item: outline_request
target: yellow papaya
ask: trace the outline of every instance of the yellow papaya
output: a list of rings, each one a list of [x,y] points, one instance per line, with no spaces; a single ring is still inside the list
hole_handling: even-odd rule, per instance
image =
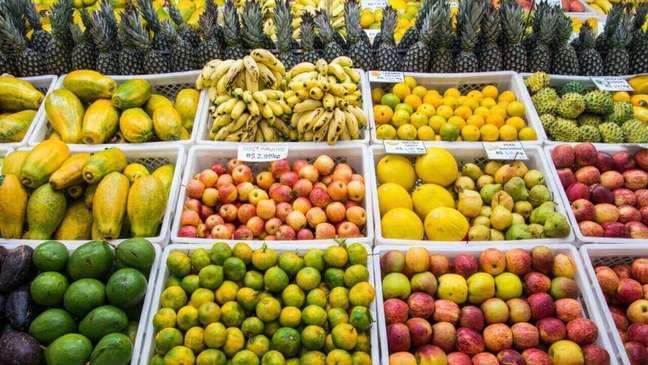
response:
[[[180,139],[183,140],[189,140],[191,136],[187,129],[183,127],[181,130],[181,135]]]
[[[105,176],[113,172],[120,172],[127,166],[128,162],[125,153],[118,148],[113,147],[93,154],[89,159],[83,168],[83,179],[89,184],[93,184],[98,182]]]
[[[50,176],[49,181],[53,188],[53,189],[58,190],[64,189],[84,182],[82,174],[83,168],[89,159],[91,155],[90,153],[78,153],[72,155],[66,160],[63,163],[59,169],[58,169]]]
[[[37,240],[45,240],[50,239],[65,215],[67,203],[65,196],[63,192],[54,190],[50,184],[44,184],[32,192],[27,204],[27,214],[26,212],[28,230],[22,238]]]
[[[10,75],[0,76],[0,109],[7,111],[21,111],[27,109],[38,109],[44,97],[44,94],[27,81],[15,77]]]
[[[0,117],[0,142],[20,142],[25,136],[37,112],[33,110],[25,110],[23,111]]]
[[[128,142],[135,143],[141,143],[149,141],[154,136],[153,127],[153,122],[148,114],[142,108],[129,108],[122,113],[119,119],[119,128],[122,135]]]
[[[155,133],[160,140],[167,141],[180,140],[182,135],[182,120],[180,115],[174,107],[163,106],[156,109],[153,114],[153,126]]]
[[[633,106],[633,114],[634,118],[641,121],[645,123],[648,122],[648,108],[646,107],[637,106]]]
[[[193,124],[197,110],[198,106],[200,93],[195,89],[191,88],[187,88],[179,91],[176,96],[174,105],[181,117],[183,125],[183,127],[189,130],[192,129]]]
[[[94,240],[101,240],[103,239],[102,235],[98,231],[96,222],[93,218],[93,221],[91,229],[91,239]]]
[[[115,239],[119,238],[123,220],[126,209],[127,199],[130,185],[127,177],[118,172],[111,172],[102,179],[99,183],[94,194],[92,207],[93,219],[96,223],[97,227],[97,232],[105,239]]]
[[[52,131],[52,132],[48,138],[49,139],[57,140],[61,140],[61,138],[59,134],[55,131]]]
[[[57,140],[47,140],[40,143],[34,147],[26,158],[21,167],[20,177],[22,182],[26,187],[35,188],[47,182],[51,174],[58,169],[69,156],[69,148],[64,142]]]
[[[130,163],[122,172],[129,180],[132,183],[137,179],[150,174],[148,170],[144,165],[137,163]]]
[[[636,76],[629,79],[628,82],[632,87],[633,88],[635,93],[641,94],[645,94],[648,93],[648,75],[639,75],[641,76]]]
[[[115,80],[96,71],[90,70],[78,70],[68,73],[63,80],[63,86],[72,92],[84,101],[91,102],[101,98],[107,99],[110,98],[116,89],[117,85]]]
[[[87,186],[83,193],[83,198],[84,202],[88,208],[91,208],[95,192],[98,185],[99,184],[92,184]]]
[[[91,211],[86,206],[83,201],[77,201],[67,208],[65,215],[54,235],[54,239],[59,240],[87,240],[91,239],[92,215]]]
[[[131,231],[134,237],[149,237],[158,235],[161,220],[165,212],[166,200],[164,196],[164,189],[162,183],[154,176],[144,176],[134,181],[129,191],[127,205],[127,213]]]
[[[131,79],[118,86],[111,98],[113,105],[121,110],[141,106],[147,102],[152,92],[152,86],[147,80],[141,79]]]
[[[145,108],[147,113],[150,115],[152,115],[155,109],[161,106],[173,106],[173,103],[166,97],[160,94],[153,93],[150,97],[146,104]]]
[[[158,178],[162,184],[165,192],[164,197],[168,198],[173,180],[174,174],[175,166],[171,164],[166,164],[159,167],[153,171],[151,175],[152,175]]]
[[[16,175],[10,174],[0,175],[0,237],[10,239],[20,238],[23,233],[25,215],[28,199],[27,192]]]
[[[84,112],[84,108],[79,98],[69,90],[63,88],[54,91],[45,98],[45,108],[48,120],[52,127],[60,136],[63,141],[67,143],[80,143],[82,135],[82,124]]]
[[[631,97],[631,103],[635,106],[648,107],[648,95],[646,94],[636,94]]]
[[[84,186],[86,185],[82,184],[77,184],[69,187],[65,189],[66,194],[73,199],[75,199],[79,198],[83,195],[85,190]]]
[[[19,178],[20,178],[21,169],[24,162],[29,154],[29,151],[13,151],[5,156],[3,165],[2,169],[2,173],[6,175],[10,174],[14,175]]]
[[[104,143],[111,138],[117,132],[119,117],[119,112],[112,104],[110,100],[104,99],[98,99],[89,106],[84,114],[82,126],[82,142],[88,144],[99,144]]]

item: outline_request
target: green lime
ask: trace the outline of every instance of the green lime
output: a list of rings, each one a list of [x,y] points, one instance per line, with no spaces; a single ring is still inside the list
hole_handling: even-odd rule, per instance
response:
[[[306,298],[306,304],[311,305],[316,305],[323,308],[326,307],[327,303],[327,295],[325,291],[319,288],[316,288],[309,291]]]
[[[282,327],[289,327],[296,328],[300,325],[301,319],[301,312],[299,308],[292,306],[284,307],[280,313],[279,322]]]
[[[369,279],[369,272],[366,266],[359,264],[354,264],[346,269],[344,272],[344,284],[347,288],[351,288],[356,284],[360,282],[367,282]]]
[[[349,304],[348,291],[345,287],[337,287],[332,289],[329,295],[328,302],[330,307],[335,308],[341,308],[345,309],[345,310],[349,308]]]
[[[51,271],[62,271],[66,266],[68,260],[69,254],[68,250],[65,245],[57,241],[45,241],[35,248],[32,255],[32,260],[37,269],[42,272]]]
[[[256,316],[266,323],[278,319],[279,315],[281,311],[281,306],[280,302],[276,299],[272,297],[267,296],[260,299],[256,306]]]
[[[245,314],[244,310],[236,301],[231,301],[224,304],[221,309],[221,320],[223,324],[229,327],[235,326],[239,327],[245,318]]]
[[[229,245],[223,242],[218,242],[220,243],[215,243],[212,247],[209,252],[210,259],[212,263],[216,265],[223,265],[224,261],[228,258],[232,256],[232,251]]]
[[[214,322],[206,326],[203,336],[205,337],[203,339],[206,346],[210,348],[218,348],[222,347],[225,343],[227,335],[226,328],[222,323],[218,322]]]
[[[200,323],[204,326],[206,326],[211,323],[218,322],[220,319],[221,311],[219,305],[215,303],[211,302],[207,302],[200,305],[198,309],[198,318]]]
[[[439,132],[442,140],[445,141],[456,141],[458,138],[460,133],[459,129],[456,125],[449,123],[444,123],[441,127]]]
[[[324,260],[326,264],[330,267],[334,267],[341,268],[347,265],[348,259],[348,254],[346,248],[340,245],[336,246],[330,246],[325,250],[324,255]]]
[[[241,351],[236,353],[232,360],[232,365],[257,365],[259,364],[259,360],[257,356],[254,352],[247,350],[243,350]]]
[[[320,249],[309,249],[304,256],[304,262],[305,266],[314,268],[319,271],[323,271],[325,267],[324,256],[324,251]]]
[[[198,309],[192,306],[184,306],[178,310],[176,316],[177,326],[182,330],[186,331],[190,328],[199,325],[198,314]]]
[[[284,327],[280,328],[273,334],[271,342],[271,348],[280,352],[287,357],[292,357],[297,355],[301,347],[301,337],[298,331],[292,328]]]
[[[322,327],[314,325],[308,325],[302,330],[301,337],[301,342],[305,349],[312,350],[319,350],[323,348],[326,336],[326,331]]]
[[[277,255],[275,251],[270,248],[263,246],[263,247],[254,251],[252,255],[252,264],[257,270],[264,271],[277,264]]]
[[[165,289],[172,286],[181,286],[181,281],[178,277],[174,276],[169,276],[166,281],[165,284]]]
[[[244,311],[250,312],[254,310],[259,299],[259,293],[253,289],[247,287],[243,287],[238,291],[236,297],[236,301],[246,310]]]
[[[302,320],[306,325],[310,325],[325,326],[327,319],[327,313],[325,309],[316,305],[309,305],[302,310]]]
[[[246,337],[249,337],[261,334],[264,332],[264,323],[257,317],[248,317],[243,321],[241,325],[241,329]]]
[[[328,287],[332,289],[338,287],[344,286],[344,271],[341,269],[332,267],[327,269],[324,274],[324,280]]]
[[[262,357],[265,353],[269,351],[270,345],[270,341],[265,335],[259,334],[249,338],[248,343],[247,341],[246,349],[252,352],[259,357]]]
[[[160,308],[154,316],[153,323],[155,330],[159,331],[165,328],[171,328],[175,327],[176,323],[176,313],[173,309],[169,308]]]
[[[224,271],[223,267],[215,265],[208,265],[200,270],[199,274],[199,278],[200,286],[205,288],[214,290],[220,286],[223,282],[224,275]]]
[[[274,350],[269,351],[263,355],[261,363],[263,365],[285,365],[286,361],[282,353],[278,351]]]
[[[287,286],[289,282],[289,278],[287,274],[281,268],[277,266],[273,266],[266,271],[264,277],[264,282],[267,290],[276,293],[280,292]]]
[[[164,355],[171,349],[176,346],[179,346],[183,344],[183,337],[182,332],[175,328],[166,328],[158,332],[154,339],[155,345],[155,350],[157,354]]]
[[[330,308],[327,313],[328,321],[330,328],[334,328],[337,324],[342,323],[348,323],[349,321],[349,317],[347,313],[344,309],[340,308]]]
[[[209,253],[205,248],[199,248],[191,252],[190,256],[192,267],[195,272],[199,272],[203,268],[211,263]]]
[[[237,281],[241,281],[245,274],[246,270],[246,266],[244,262],[240,259],[236,257],[228,257],[225,261],[223,265],[223,269],[225,276],[228,280]]]
[[[240,242],[235,244],[233,248],[233,256],[238,258],[242,260],[246,265],[251,263],[251,259],[252,255],[253,252],[251,248],[248,244],[243,242]]]
[[[177,286],[174,286],[167,288],[161,293],[160,300],[160,306],[164,308],[171,308],[177,311],[184,306],[187,302],[187,296],[185,292],[181,287]]]
[[[189,294],[191,294],[200,287],[200,280],[198,275],[193,274],[185,276],[181,279],[180,285],[184,291],[188,293]]]
[[[32,282],[30,289],[31,296],[35,303],[44,306],[54,306],[60,304],[68,287],[68,281],[65,276],[57,272],[50,271],[39,274]]]
[[[347,251],[349,256],[349,260],[350,264],[354,265],[358,264],[361,265],[366,266],[367,264],[368,253],[366,249],[362,244],[358,243],[353,243],[347,246]]]
[[[305,296],[304,292],[298,285],[294,284],[290,284],[282,291],[281,298],[285,306],[294,306],[300,308],[302,307],[305,301]]]
[[[231,281],[224,281],[218,288],[215,293],[215,297],[218,304],[222,305],[227,302],[236,300],[236,295],[239,290],[239,286],[235,283]]]
[[[183,277],[187,275],[191,272],[191,261],[189,257],[185,253],[178,251],[174,251],[169,254],[167,261],[167,266],[171,274],[176,276]]]
[[[222,351],[215,349],[206,349],[199,353],[196,359],[196,365],[226,365],[227,361],[226,355]]]
[[[371,326],[373,320],[370,312],[367,307],[359,306],[355,306],[351,311],[349,315],[349,323],[359,331],[368,330]]]
[[[214,301],[215,297],[214,292],[208,289],[203,288],[199,288],[194,291],[191,295],[189,304],[195,308],[199,308],[202,304]]]

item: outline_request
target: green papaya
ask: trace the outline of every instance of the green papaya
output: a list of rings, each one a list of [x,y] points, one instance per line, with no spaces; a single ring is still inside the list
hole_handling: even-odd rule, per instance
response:
[[[18,238],[22,236],[28,197],[27,192],[16,175],[0,175],[0,237],[9,239]]]
[[[99,144],[104,143],[111,138],[117,132],[119,117],[119,112],[112,104],[110,100],[104,99],[98,99],[88,107],[83,118],[82,131],[82,137],[83,143],[90,144]]]
[[[91,156],[83,168],[83,179],[89,184],[93,184],[98,182],[106,175],[113,172],[121,172],[128,164],[126,156],[119,148],[113,147],[96,153]]]
[[[37,89],[29,82],[10,75],[2,75],[0,78],[0,110],[9,111],[19,111],[27,109],[38,109],[44,97],[43,93]]]
[[[89,209],[90,207],[91,209],[94,196],[94,194],[98,185],[99,184],[92,184],[87,186],[87,187],[83,193],[83,197],[84,202]]]
[[[62,220],[64,218],[67,204],[65,196],[63,192],[54,190],[50,184],[44,184],[35,190],[29,198],[27,205],[27,218],[28,230],[23,237],[26,239],[45,240],[49,239],[55,231]]]
[[[111,172],[102,179],[95,192],[92,205],[93,217],[97,231],[102,238],[109,239],[119,239],[123,219],[125,214],[129,189],[129,182],[126,176],[118,172]]]
[[[20,178],[24,186],[31,188],[36,188],[47,182],[50,175],[60,167],[68,157],[70,153],[69,148],[65,143],[59,140],[54,140],[50,139],[42,142],[34,147],[26,158],[21,167]]]
[[[61,190],[84,182],[82,174],[82,170],[92,154],[88,153],[77,153],[71,155],[68,159],[64,161],[62,165],[50,176],[49,181],[52,186],[55,190]]]
[[[152,86],[147,80],[141,79],[131,79],[119,85],[113,94],[111,99],[114,106],[122,110],[135,107],[139,107],[145,104],[151,96],[152,90]]]
[[[127,335],[119,333],[112,333],[105,336],[98,342],[90,356],[89,363],[92,365],[128,365],[131,361],[133,348],[133,344],[131,340]]]
[[[15,175],[20,179],[20,174],[22,166],[26,159],[29,154],[29,151],[13,151],[5,156],[4,161],[2,168],[2,173],[6,175],[10,174]]]
[[[175,168],[175,166],[171,164],[166,164],[159,167],[152,172],[152,175],[158,178],[162,184],[165,192],[164,196],[168,199],[168,195],[169,195],[173,180]]]
[[[165,212],[166,202],[163,186],[159,179],[154,176],[149,175],[140,178],[134,181],[129,191],[127,206],[127,212],[132,232],[134,237],[149,237],[158,235],[161,220]]]
[[[111,97],[117,86],[116,82],[113,79],[93,70],[78,70],[68,73],[63,80],[63,87],[71,91],[84,101],[89,102],[102,98],[106,99]]]
[[[166,97],[160,94],[153,93],[147,102],[145,107],[146,111],[149,115],[152,115],[155,109],[161,106],[173,106],[173,103]]]
[[[142,108],[129,108],[122,113],[119,119],[119,129],[123,136],[128,142],[135,143],[141,143],[149,141],[154,136],[153,127],[153,122],[148,114]]]
[[[36,110],[26,110],[0,117],[0,142],[19,142],[23,140],[36,114]]]
[[[192,128],[197,110],[198,106],[200,93],[196,89],[190,88],[186,88],[181,90],[180,90],[176,96],[174,105],[176,109],[180,115],[182,119],[183,127],[189,130]]]
[[[124,169],[122,173],[127,176],[130,182],[132,183],[137,179],[144,176],[150,175],[149,171],[148,170],[144,165],[137,163],[131,163]]]
[[[54,235],[54,239],[59,240],[88,240],[91,238],[92,214],[83,201],[77,201],[68,207],[64,217]]]
[[[154,111],[153,116],[153,126],[155,133],[160,140],[167,141],[180,140],[182,136],[182,129],[183,129],[181,116],[174,107],[166,106],[161,106]]]
[[[60,136],[63,141],[67,143],[80,143],[82,136],[82,124],[84,113],[84,108],[79,98],[73,93],[66,89],[62,88],[54,91],[45,98],[45,108],[48,120],[52,127]]]

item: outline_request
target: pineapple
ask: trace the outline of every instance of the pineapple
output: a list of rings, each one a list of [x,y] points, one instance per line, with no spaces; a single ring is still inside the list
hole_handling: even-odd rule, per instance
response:
[[[263,32],[263,15],[259,3],[255,0],[248,0],[245,5],[241,14],[241,30],[242,40],[246,48],[250,49],[263,48],[269,49],[273,47],[272,40]]]
[[[170,60],[163,52],[155,48],[153,42],[149,37],[149,33],[139,21],[135,22],[127,22],[123,31],[128,33],[131,44],[143,54],[143,65],[145,73],[150,74],[168,73],[172,71]]]
[[[301,59],[302,62],[309,62],[314,64],[317,60],[321,58],[320,51],[315,48],[315,39],[313,17],[311,13],[306,12],[301,16],[302,22],[300,26],[301,40],[301,45],[303,52]]]
[[[97,63],[97,71],[107,75],[114,75],[119,74],[119,48],[115,46],[117,42],[116,35],[116,30],[113,23],[114,18],[112,19],[108,16],[106,16],[104,11],[100,11],[93,14],[93,37],[98,50]],[[109,14],[113,14],[111,10]]]
[[[627,75],[630,71],[630,56],[627,48],[631,40],[632,35],[631,31],[632,23],[632,18],[630,14],[623,14],[620,19],[614,33],[610,34],[608,41],[608,45],[607,56],[605,60],[605,75]]]
[[[500,8],[503,34],[504,32],[505,44],[503,50],[503,54],[507,56],[503,58],[503,68],[506,70],[512,70],[516,72],[525,72],[527,69],[527,57],[526,50],[522,44],[522,39],[524,34],[525,24],[523,11],[519,4],[514,0],[504,0]]]
[[[219,11],[213,1],[206,1],[204,10],[199,19],[199,26],[201,37],[201,41],[197,51],[198,64],[203,65],[214,59],[220,59],[222,56],[222,30],[218,23],[218,17]]]
[[[188,41],[180,35],[180,32],[176,30],[170,22],[162,22],[162,30],[170,41],[171,49],[171,62],[173,66],[174,72],[190,71],[198,68],[196,55],[194,49]]]
[[[287,70],[298,64],[298,60],[291,48],[293,42],[292,33],[292,17],[288,0],[278,0],[277,6],[275,10],[275,16],[274,21],[276,25],[277,34],[276,35],[277,38],[276,47],[279,51],[278,56],[279,60],[283,63]]]
[[[639,74],[648,73],[648,33],[642,29],[646,21],[646,16],[648,12],[648,4],[642,4],[638,6],[635,16],[633,28],[633,33],[630,48],[630,74]]]
[[[173,4],[171,1],[166,1],[166,8],[172,20],[175,24],[179,35],[184,41],[189,43],[191,47],[195,50],[200,46],[200,38],[198,34],[195,30],[188,26],[182,17],[178,9]]]
[[[420,40],[420,33],[423,26],[423,22],[427,17],[429,13],[432,6],[432,0],[423,0],[421,7],[418,12],[415,21],[414,25],[407,29],[407,30],[400,41],[398,45],[399,49],[407,49],[411,47]]]
[[[581,27],[579,34],[580,51],[578,55],[581,75],[590,76],[600,76],[604,74],[604,65],[600,55],[594,47],[595,45],[593,31],[589,24],[585,23]]]
[[[71,54],[72,66],[73,70],[88,69],[92,70],[96,69],[97,50],[92,37],[92,32],[93,28],[92,18],[86,10],[81,10],[80,14],[85,30],[82,31],[76,24],[71,25],[72,36],[75,43]]]
[[[138,75],[144,73],[143,61],[141,51],[133,43],[128,32],[125,30],[129,25],[129,23],[140,22],[138,14],[132,6],[127,6],[126,10],[121,17],[117,35],[122,47],[118,57],[120,74],[125,75]]]
[[[571,18],[562,13],[557,14],[554,31],[554,46],[557,50],[554,54],[552,66],[552,73],[562,75],[579,75],[579,66],[578,57],[573,47],[569,42],[569,39],[572,33]]]
[[[477,72],[479,69],[479,62],[474,52],[479,35],[479,28],[484,10],[484,5],[482,1],[476,0],[463,0],[460,4],[460,45],[461,51],[457,56],[455,60],[456,72],[468,73],[469,72]]]
[[[51,40],[51,35],[47,31],[43,30],[39,14],[38,14],[34,4],[31,0],[22,0],[24,14],[33,30],[29,44],[30,48],[34,49],[35,51],[42,52],[46,52],[49,44]]]
[[[498,44],[501,28],[499,12],[490,2],[482,20],[481,33],[482,39],[480,51],[480,71],[498,71],[502,69],[502,54]]]
[[[436,8],[424,17],[422,25],[419,34],[419,38],[417,42],[408,49],[403,59],[403,71],[408,72],[428,72],[432,54],[432,48],[433,36],[439,23],[436,23],[439,18]]]
[[[159,19],[156,11],[153,7],[151,0],[139,0],[139,9],[146,23],[147,28],[149,32],[153,33],[152,47],[157,50],[161,51],[165,54],[168,54],[170,48],[168,40],[165,37],[161,30]]]
[[[242,59],[248,52],[243,48],[240,33],[240,26],[238,14],[235,4],[232,0],[226,0],[224,5],[223,14],[223,33],[226,46],[224,50],[224,57],[227,59]]]
[[[536,19],[538,23],[536,37],[533,49],[530,51],[529,58],[529,72],[542,72],[549,73],[551,70],[552,54],[551,47],[551,43],[556,22],[556,16],[552,8],[548,7],[543,7],[543,12],[537,12],[537,17]]]
[[[620,3],[617,3],[613,5],[612,9],[608,15],[606,20],[604,29],[602,34],[599,35],[596,40],[596,48],[604,61],[607,55],[608,47],[609,49],[608,41],[612,34],[616,32],[621,16],[625,11],[624,5]]]
[[[25,37],[23,35],[18,26],[16,26],[10,15],[0,13],[0,38],[2,39],[3,49],[2,55],[7,54],[7,60],[0,64],[8,71],[12,71],[18,76],[33,76],[44,75],[49,72],[49,65],[48,58],[44,53],[38,52],[30,48]],[[15,65],[15,70],[13,64],[9,62],[12,60]]]
[[[323,47],[322,57],[329,62],[338,57],[345,55],[342,46],[336,41],[335,30],[331,26],[328,14],[325,11],[321,10],[316,14],[315,21],[324,49]]]
[[[450,10],[448,4],[447,3],[439,5],[439,23],[435,37],[437,41],[436,50],[432,58],[430,66],[430,72],[437,73],[453,73],[455,69],[454,64],[454,60],[452,52],[452,48],[454,41],[452,26],[452,18],[450,15]]]
[[[391,6],[387,6],[383,13],[383,18],[381,26],[381,42],[375,56],[376,60],[375,69],[389,71],[399,71],[401,68],[401,57],[398,53],[394,37],[394,31],[397,18],[397,13]]]
[[[71,53],[73,46],[73,41],[70,30],[69,25],[72,21],[72,0],[61,0],[52,7],[51,16],[51,25],[52,29],[50,42],[47,47],[47,56],[50,61],[50,72],[57,75],[65,74],[71,71],[72,64],[70,58]],[[103,1],[102,7],[105,5]]]
[[[345,23],[349,47],[347,54],[353,61],[353,66],[365,70],[369,70],[373,69],[373,52],[368,37],[366,37],[366,33],[361,29],[359,16],[360,4],[355,0],[348,0],[345,4]]]

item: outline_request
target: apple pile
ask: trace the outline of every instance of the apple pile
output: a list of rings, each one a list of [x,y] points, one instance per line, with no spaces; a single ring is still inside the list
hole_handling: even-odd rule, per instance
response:
[[[611,267],[603,265],[595,267],[596,277],[601,289],[604,294],[619,335],[624,343],[624,347],[632,365],[648,364],[648,258],[637,258],[630,265],[624,264],[618,264]]]
[[[579,288],[575,280],[576,264],[568,254],[559,253],[555,255],[547,246],[536,246],[532,250],[514,249],[504,252],[490,247],[477,256],[461,253],[452,260],[443,255],[429,254],[425,248],[412,247],[405,252],[393,250],[385,252],[381,259],[383,305],[386,324],[390,365],[444,364],[453,365],[496,365],[500,364],[543,365],[603,365],[611,363],[608,351],[596,344],[598,329],[594,322],[584,317],[584,312],[579,300]]]
[[[648,238],[648,150],[641,150],[633,154],[627,151],[623,151],[610,154],[596,150],[595,146],[589,143],[582,143],[574,146],[568,145],[557,145],[551,152],[551,156],[561,182],[583,236],[635,238],[634,239]]]
[[[182,214],[179,236],[197,238],[248,240],[256,239],[271,240],[303,240],[362,237],[366,221],[366,212],[362,205],[365,197],[365,184],[363,176],[357,174],[347,163],[337,163],[328,155],[320,155],[311,164],[305,160],[294,160],[291,165],[286,159],[271,162],[268,169],[255,175],[251,167],[243,162],[232,159],[224,166],[217,163],[195,175],[186,187],[187,194]]]

